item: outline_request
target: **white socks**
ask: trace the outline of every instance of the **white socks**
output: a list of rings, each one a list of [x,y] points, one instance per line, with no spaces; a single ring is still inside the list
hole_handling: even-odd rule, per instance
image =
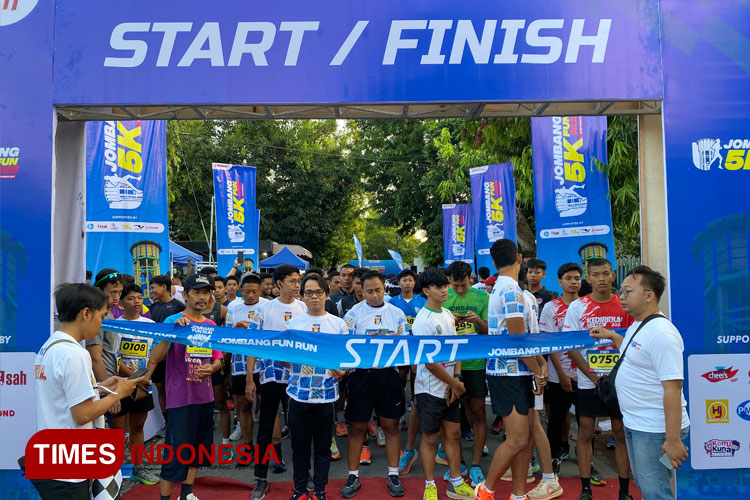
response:
[[[449,480],[452,486],[454,487],[458,487],[463,481],[462,477],[459,474],[459,477],[455,478],[449,478]]]
[[[359,470],[349,470],[349,475],[353,475],[357,477],[359,477]]]
[[[542,480],[544,481],[551,482],[555,482],[556,480],[555,475],[553,474],[543,474],[542,476]]]
[[[394,475],[398,476],[399,474],[399,472],[398,467],[388,467],[388,475]]]

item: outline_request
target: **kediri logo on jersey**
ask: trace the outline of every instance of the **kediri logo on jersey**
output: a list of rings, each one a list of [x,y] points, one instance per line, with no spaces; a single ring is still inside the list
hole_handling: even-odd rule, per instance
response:
[[[750,139],[731,139],[724,143],[718,138],[703,138],[692,143],[692,158],[694,166],[699,170],[708,171],[712,168],[734,171],[741,170],[750,170]]]
[[[560,217],[573,217],[583,214],[588,208],[588,198],[577,191],[585,188],[586,169],[583,165],[584,157],[580,150],[584,145],[584,137],[582,123],[582,117],[578,116],[571,117],[553,117],[552,121],[553,131],[552,135],[554,144],[553,148],[554,170],[555,180],[560,184],[555,190],[555,205]]]
[[[227,183],[227,200],[228,234],[229,240],[233,243],[244,242],[245,238],[244,226],[245,220],[245,188],[242,182],[232,180]]]
[[[143,198],[142,182],[144,163],[142,157],[141,121],[137,121],[135,127],[129,130],[124,122],[107,121],[103,128],[104,152],[104,165],[109,167],[110,175],[104,175],[104,196],[111,209],[136,209],[141,205]]]

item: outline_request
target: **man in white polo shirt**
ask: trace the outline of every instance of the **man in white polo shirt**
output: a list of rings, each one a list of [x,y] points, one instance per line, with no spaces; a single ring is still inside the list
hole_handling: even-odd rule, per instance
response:
[[[628,328],[624,338],[605,328],[594,328],[591,332],[592,337],[612,340],[624,354],[616,378],[616,390],[622,414],[631,469],[644,498],[651,500],[670,500],[674,498],[674,468],[680,467],[689,455],[682,441],[688,436],[689,422],[683,390],[683,343],[680,333],[669,320],[659,314],[659,301],[665,288],[665,280],[662,275],[646,266],[640,266],[633,269],[623,281],[620,294],[622,308],[637,321]]]

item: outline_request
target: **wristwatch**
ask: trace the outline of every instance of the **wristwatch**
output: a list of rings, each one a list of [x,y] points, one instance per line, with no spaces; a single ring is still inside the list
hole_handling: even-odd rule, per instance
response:
[[[458,374],[454,374],[454,378],[456,378],[460,381],[463,382],[463,378],[461,374],[460,373]]]

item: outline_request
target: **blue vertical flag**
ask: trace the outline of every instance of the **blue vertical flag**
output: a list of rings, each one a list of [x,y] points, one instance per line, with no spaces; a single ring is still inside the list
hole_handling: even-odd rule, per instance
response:
[[[557,281],[557,270],[563,263],[576,262],[586,269],[585,262],[591,258],[600,257],[607,258],[615,269],[615,253],[607,174],[593,163],[594,157],[602,162],[607,162],[607,117],[573,116],[532,118],[532,148],[535,200],[535,217],[537,237],[537,257],[547,262],[547,275],[542,284],[550,290],[561,291]]]
[[[515,185],[512,163],[508,162],[501,164],[497,164],[470,169],[472,197],[472,211],[475,233],[476,266],[494,269],[493,261],[490,255],[490,247],[494,241],[505,238],[516,241],[517,237],[516,224],[516,206]]]
[[[86,124],[86,266],[95,274],[102,268],[113,268],[122,273],[133,275],[137,284],[141,285],[148,302],[150,278],[159,274],[166,274],[170,272],[168,217],[166,149],[166,121],[108,121],[104,122],[90,122]]]
[[[388,251],[392,258],[396,263],[402,271],[404,269],[404,265],[402,256],[397,252],[393,250],[389,249]]]
[[[362,266],[363,255],[362,248],[361,244],[356,234],[353,234],[354,244],[360,267]]]
[[[472,204],[442,204],[443,216],[443,238],[444,262],[445,268],[455,261],[463,261],[472,265],[474,264],[474,230],[472,222]]]
[[[258,245],[259,211],[255,209],[256,177],[256,168],[252,166],[240,165],[233,165],[212,163],[214,182],[214,188],[216,203],[216,213],[218,268],[219,275],[227,275],[240,251],[244,252],[244,261],[252,260],[254,269],[258,269]]]

